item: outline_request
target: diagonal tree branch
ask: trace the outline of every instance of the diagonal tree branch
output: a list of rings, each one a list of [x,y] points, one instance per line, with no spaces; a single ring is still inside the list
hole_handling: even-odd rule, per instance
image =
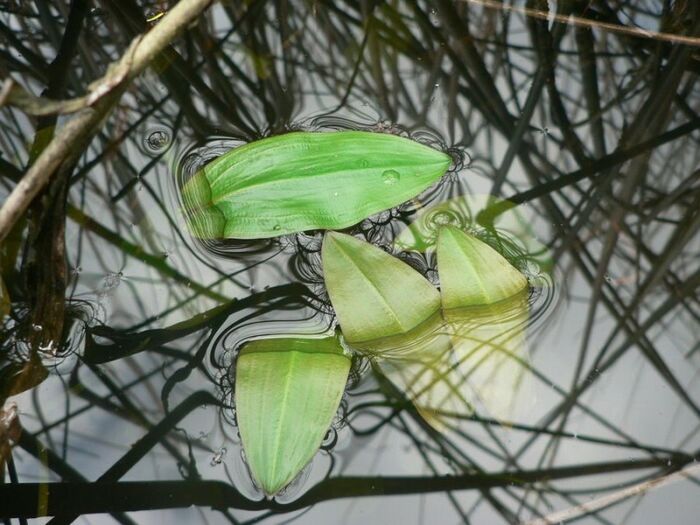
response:
[[[0,241],[4,240],[17,220],[21,217],[33,199],[55,173],[63,166],[77,159],[91,139],[102,121],[107,117],[122,95],[130,82],[142,72],[156,56],[169,46],[174,39],[211,4],[213,0],[182,0],[163,17],[153,29],[134,39],[122,58],[110,66],[105,76],[93,84],[86,101],[89,106],[81,110],[59,131],[28,170],[9,196],[0,210]]]

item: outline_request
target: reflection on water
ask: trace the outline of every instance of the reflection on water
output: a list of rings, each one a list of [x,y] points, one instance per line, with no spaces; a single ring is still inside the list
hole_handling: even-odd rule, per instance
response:
[[[418,411],[430,425],[441,431],[449,430],[452,419],[467,418],[476,412],[483,416],[505,421],[525,420],[528,412],[514,413],[518,399],[521,407],[531,408],[534,401],[531,392],[522,384],[528,382],[529,357],[526,339],[526,330],[528,322],[528,302],[526,293],[495,304],[465,308],[449,312],[443,322],[430,333],[416,334],[410,352],[400,353],[402,357],[378,360],[377,366],[413,403]]]
[[[548,518],[585,523],[695,523],[698,510],[697,485],[685,479],[700,446],[698,388],[698,150],[700,6],[697,2],[529,2],[525,11],[516,2],[444,1],[403,3],[217,2],[135,79],[101,87],[115,97],[88,144],[73,144],[41,192],[0,243],[0,501],[0,516],[8,522],[48,514],[54,523],[85,522],[378,523],[519,523]],[[236,360],[248,343],[271,337],[312,337],[344,330],[323,279],[323,232],[313,230],[262,240],[193,239],[184,220],[180,188],[208,163],[242,144],[294,131],[363,130],[405,137],[451,155],[449,173],[417,196],[343,230],[411,269],[436,292],[440,286],[439,229],[453,226],[490,246],[528,279],[527,297],[453,312],[432,308],[413,329],[370,350],[344,342],[352,359],[348,385],[317,453],[291,484],[271,501],[255,486],[236,422]],[[160,25],[173,10],[162,2],[74,2],[1,3],[1,70],[28,93],[58,101],[79,98],[125,53],[132,38]],[[39,114],[4,84],[0,94],[0,202],[5,205],[12,189],[80,114]],[[382,188],[400,184],[389,166]]]

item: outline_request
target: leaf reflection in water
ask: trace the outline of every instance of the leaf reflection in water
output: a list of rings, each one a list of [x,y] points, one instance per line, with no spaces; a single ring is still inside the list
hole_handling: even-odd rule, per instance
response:
[[[442,324],[433,332],[416,334],[412,350],[401,358],[384,358],[376,361],[377,366],[386,377],[409,398],[426,422],[439,431],[446,431],[450,426],[450,419],[468,417],[476,412],[503,421],[511,420],[522,399],[531,404],[532,396],[528,388],[529,357],[526,336],[529,309],[526,291],[511,298],[494,304],[469,307],[444,312]]]

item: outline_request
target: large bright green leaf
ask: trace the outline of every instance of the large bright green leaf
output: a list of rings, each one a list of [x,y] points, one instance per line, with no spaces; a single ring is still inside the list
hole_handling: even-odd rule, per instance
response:
[[[525,276],[508,262],[505,258],[487,244],[453,226],[445,226],[440,229],[437,245],[438,270],[441,286],[442,305],[444,309],[451,309],[479,305],[488,305],[507,299],[527,288],[528,282]]]
[[[274,495],[291,482],[312,458],[318,449],[336,414],[348,377],[350,362],[337,338],[271,338],[251,341],[243,347],[236,362],[235,401],[238,426],[248,465],[257,484],[268,495]]]
[[[440,297],[435,287],[410,266],[373,245],[347,235],[329,231],[325,236],[322,248],[322,264],[326,287],[345,339],[359,349],[374,347],[376,341],[385,338],[400,337],[433,319],[440,307]]]
[[[295,132],[263,139],[234,149],[204,167],[181,190],[190,229],[194,235],[203,238],[264,238],[313,229],[342,229],[357,223],[371,215],[398,205],[413,198],[440,178],[450,165],[450,156],[409,139],[389,134],[353,131],[327,133],[315,132]]]

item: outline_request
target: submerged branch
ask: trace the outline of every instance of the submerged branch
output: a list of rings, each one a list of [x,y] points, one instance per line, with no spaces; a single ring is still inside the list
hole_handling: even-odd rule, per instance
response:
[[[486,8],[518,13],[529,17],[546,20],[553,20],[559,23],[600,30],[632,37],[649,39],[693,46],[700,46],[700,37],[697,37],[644,29],[640,27],[632,27],[620,24],[611,23],[580,16],[554,14],[547,11],[520,6],[512,5],[492,0],[461,0],[467,3],[482,6]]]

